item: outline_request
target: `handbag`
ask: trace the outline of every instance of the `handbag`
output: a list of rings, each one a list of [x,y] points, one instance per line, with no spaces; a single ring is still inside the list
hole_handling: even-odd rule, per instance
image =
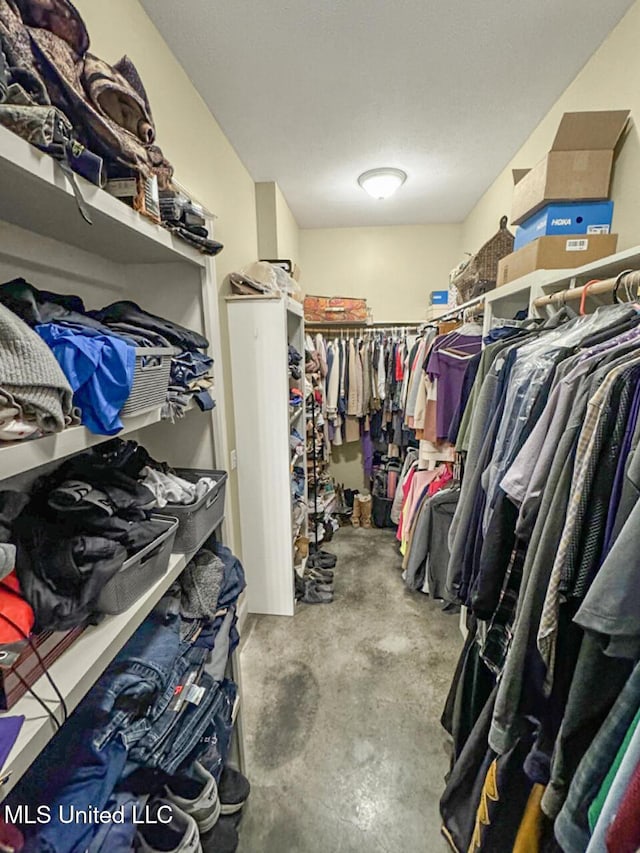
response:
[[[504,215],[500,221],[498,230],[467,263],[462,264],[451,273],[450,282],[457,290],[457,303],[461,304],[479,296],[496,287],[498,266],[500,260],[513,252],[515,238],[507,228],[508,219]]]

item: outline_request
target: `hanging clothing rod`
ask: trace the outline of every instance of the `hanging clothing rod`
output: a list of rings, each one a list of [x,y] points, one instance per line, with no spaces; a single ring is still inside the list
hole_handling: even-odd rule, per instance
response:
[[[568,301],[580,300],[587,295],[600,295],[613,292],[615,295],[621,289],[626,296],[628,301],[637,296],[640,285],[640,271],[626,270],[616,277],[600,280],[594,280],[578,287],[564,290],[542,297],[537,298],[534,302],[534,307],[539,308],[547,306],[562,306]],[[630,294],[633,289],[633,296]]]
[[[305,323],[305,330],[309,332],[331,335],[335,333],[356,333],[361,334],[364,332],[399,332],[402,330],[418,330],[426,324],[424,323],[413,322],[409,323],[377,323],[364,325],[352,324],[342,324],[338,323],[329,325],[323,325],[311,323]]]

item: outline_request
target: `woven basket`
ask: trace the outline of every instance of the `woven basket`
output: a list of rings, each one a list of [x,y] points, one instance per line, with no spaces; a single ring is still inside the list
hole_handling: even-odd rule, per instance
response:
[[[457,302],[461,304],[486,292],[496,287],[498,266],[500,260],[513,252],[514,244],[514,237],[507,227],[508,218],[504,215],[500,221],[499,229],[495,235],[483,245],[464,267],[452,276],[451,282],[457,291]]]

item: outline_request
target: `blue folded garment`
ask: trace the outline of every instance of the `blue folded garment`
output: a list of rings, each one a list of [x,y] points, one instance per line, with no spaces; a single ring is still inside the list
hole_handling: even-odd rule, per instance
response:
[[[50,323],[36,326],[36,331],[49,346],[74,391],[74,402],[82,411],[82,424],[96,434],[113,435],[124,427],[118,415],[131,392],[135,369],[135,349],[118,337],[106,335],[90,328],[64,326]]]

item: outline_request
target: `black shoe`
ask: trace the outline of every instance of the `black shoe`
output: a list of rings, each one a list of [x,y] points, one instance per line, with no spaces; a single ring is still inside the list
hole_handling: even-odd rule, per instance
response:
[[[250,795],[251,787],[247,778],[239,771],[229,766],[225,766],[222,772],[218,788],[218,794],[221,805],[221,815],[227,815],[234,814],[241,810]]]
[[[233,816],[226,817],[222,815],[212,830],[205,834],[201,835],[200,839],[203,853],[235,853],[239,842],[239,838],[235,822]]]
[[[305,584],[305,592],[301,602],[308,604],[330,604],[333,600],[333,594],[319,590],[316,583],[312,581],[307,581]]]
[[[325,551],[320,551],[308,557],[307,566],[310,568],[321,570],[331,570],[337,565],[337,557],[334,556]]]
[[[311,580],[317,583],[333,583],[334,579],[334,573],[330,570],[326,570],[313,568],[305,570],[304,576],[305,580]]]

